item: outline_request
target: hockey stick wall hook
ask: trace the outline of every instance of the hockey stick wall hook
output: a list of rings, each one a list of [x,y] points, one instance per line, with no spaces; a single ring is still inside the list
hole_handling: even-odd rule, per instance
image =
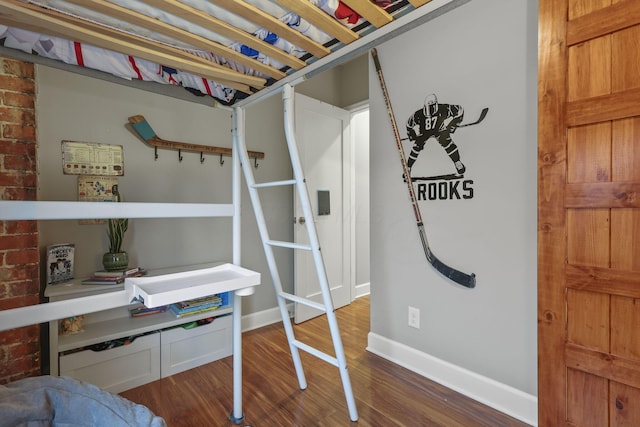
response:
[[[155,159],[159,158],[157,152],[158,148],[177,150],[179,161],[183,160],[182,151],[195,152],[200,152],[200,163],[204,162],[203,154],[218,154],[221,156],[232,156],[232,149],[228,148],[205,145],[187,143],[167,140],[161,138],[156,134],[147,121],[142,115],[136,115],[128,118],[129,123],[137,135],[146,143],[155,148]],[[265,157],[264,152],[248,151],[248,156],[255,159],[255,164],[257,168],[257,160]],[[225,163],[221,160],[221,164]]]
[[[451,267],[445,264],[434,255],[429,245],[420,210],[411,179],[405,179],[414,213],[419,235],[425,255],[428,261],[439,273],[458,284],[468,288],[474,288],[476,284],[476,278],[475,274],[467,274]],[[403,170],[403,176],[410,177],[410,174],[395,117],[387,90],[386,84],[382,72],[377,52],[374,47],[371,51],[372,57],[379,80],[383,96],[386,106]]]

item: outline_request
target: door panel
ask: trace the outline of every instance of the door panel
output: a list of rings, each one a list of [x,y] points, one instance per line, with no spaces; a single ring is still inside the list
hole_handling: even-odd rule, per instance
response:
[[[569,422],[576,426],[593,427],[600,427],[607,424],[607,408],[608,386],[607,382],[604,378],[573,369],[567,371],[567,396],[568,411],[567,418]]]
[[[350,200],[350,174],[348,169],[344,171],[344,166],[349,164],[350,143],[349,130],[350,112],[296,93],[295,104],[296,137],[318,236],[334,308],[338,308],[351,303],[350,224],[349,212]],[[298,250],[294,255],[295,294],[318,302],[322,302],[317,274],[311,252]],[[308,244],[308,235],[306,229],[306,219],[301,224],[302,210],[296,193],[295,207],[297,220],[294,226],[294,238],[296,243]],[[317,310],[296,302],[295,307],[295,322],[300,323],[322,313]],[[318,191],[328,192],[329,199],[328,210],[319,211]]]
[[[539,0],[539,195],[538,214],[539,228],[538,267],[539,333],[539,426],[640,426],[640,282],[640,159],[640,2],[633,0]]]

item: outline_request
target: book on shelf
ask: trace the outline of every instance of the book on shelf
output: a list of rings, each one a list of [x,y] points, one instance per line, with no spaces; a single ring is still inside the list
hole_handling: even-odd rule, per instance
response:
[[[198,314],[208,312],[214,311],[214,310],[218,309],[219,305],[210,306],[201,308],[196,310],[188,311],[182,311],[176,308],[174,304],[171,304],[170,307],[171,310],[176,317],[181,318]]]
[[[145,269],[138,267],[135,267],[124,270],[117,270],[113,271],[101,270],[94,272],[92,276],[81,281],[82,284],[87,285],[118,285],[124,283],[125,278],[130,277],[137,277],[145,275],[147,273]]]
[[[46,247],[46,271],[47,285],[67,281],[74,278],[74,260],[75,244],[71,243],[64,243],[51,245]]]
[[[116,285],[123,284],[125,280],[125,277],[121,276],[119,277],[91,277],[83,280],[80,282],[84,285]]]
[[[117,277],[137,277],[145,275],[147,273],[145,269],[140,267],[134,267],[121,270],[108,271],[106,270],[99,270],[94,272],[93,277],[106,277],[110,278]]]
[[[223,301],[221,297],[217,295],[213,295],[211,296],[203,297],[185,301],[174,303],[169,306],[172,312],[178,317],[182,317],[186,316],[214,310],[223,305]]]
[[[210,296],[206,296],[184,301],[176,302],[175,304],[178,308],[182,310],[186,310],[195,308],[199,308],[203,306],[216,305],[222,305],[222,298],[217,295],[212,295]]]
[[[129,309],[131,317],[140,317],[163,313],[167,310],[167,306],[161,306],[152,308],[148,308],[144,306],[138,307]]]

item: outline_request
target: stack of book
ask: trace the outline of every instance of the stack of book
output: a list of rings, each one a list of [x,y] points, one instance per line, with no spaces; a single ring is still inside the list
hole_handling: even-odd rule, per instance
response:
[[[92,276],[87,279],[82,280],[81,284],[88,285],[116,285],[124,283],[125,278],[130,277],[138,277],[146,274],[146,270],[140,267],[134,267],[123,270],[119,270],[111,271],[101,270],[94,272]]]
[[[223,305],[223,301],[221,297],[217,295],[212,295],[191,300],[174,303],[169,306],[172,312],[178,317],[183,317],[210,311],[214,310]]]

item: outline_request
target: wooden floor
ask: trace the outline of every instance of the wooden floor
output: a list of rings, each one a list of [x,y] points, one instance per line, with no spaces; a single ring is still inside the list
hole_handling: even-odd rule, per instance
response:
[[[245,424],[253,427],[324,426],[412,426],[523,426],[527,425],[430,381],[425,378],[366,351],[369,322],[369,297],[362,297],[349,306],[336,311],[359,415],[359,422],[350,422],[338,369],[306,353],[300,352],[308,385],[306,390],[299,389],[284,331],[280,323],[255,330],[243,334],[243,408],[245,412]],[[170,427],[189,426],[233,426],[228,417],[233,407],[232,384],[232,358],[230,357],[120,393],[124,397],[147,406],[156,414],[164,417]],[[298,339],[333,354],[325,316],[295,326]]]

